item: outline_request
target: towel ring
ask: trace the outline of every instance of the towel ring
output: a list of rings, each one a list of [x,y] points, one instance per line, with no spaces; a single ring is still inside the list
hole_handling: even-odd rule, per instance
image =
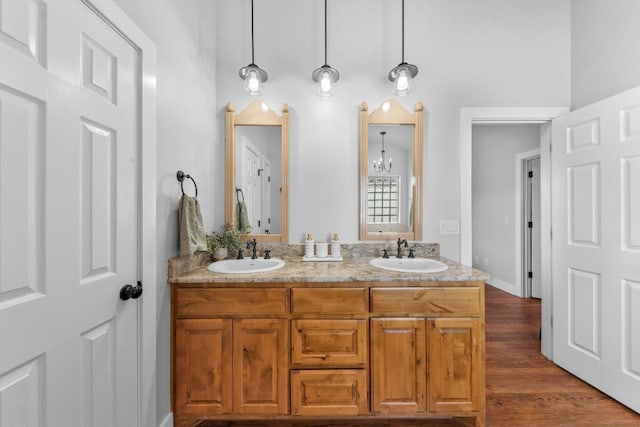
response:
[[[193,177],[188,174],[186,174],[182,171],[180,169],[177,173],[177,179],[181,184],[181,190],[183,195],[185,195],[183,184],[185,179],[190,179],[193,183],[195,190],[195,196],[196,198],[198,194],[198,190],[197,185]]]
[[[240,197],[241,194],[242,196],[242,202],[246,201],[245,200],[243,192],[241,188],[236,187],[236,194],[237,202],[239,203],[241,202]]]

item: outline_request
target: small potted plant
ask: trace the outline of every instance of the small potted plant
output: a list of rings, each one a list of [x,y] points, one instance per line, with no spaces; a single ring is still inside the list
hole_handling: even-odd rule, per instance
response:
[[[227,258],[230,252],[232,255],[242,248],[241,233],[240,231],[234,229],[231,224],[227,223],[222,227],[220,231],[211,233],[206,235],[206,239],[208,251],[212,254],[214,260],[216,261]]]

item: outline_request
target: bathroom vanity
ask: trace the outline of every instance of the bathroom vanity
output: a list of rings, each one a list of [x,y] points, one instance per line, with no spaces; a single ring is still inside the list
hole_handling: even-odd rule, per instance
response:
[[[172,404],[175,426],[193,426],[204,420],[344,420],[348,418],[375,419],[456,419],[467,425],[485,426],[485,344],[484,273],[444,260],[450,269],[439,273],[410,274],[379,270],[368,265],[369,258],[350,257],[339,263],[303,263],[300,257],[290,257],[280,270],[259,274],[218,274],[209,272],[204,266],[169,275],[172,292]]]

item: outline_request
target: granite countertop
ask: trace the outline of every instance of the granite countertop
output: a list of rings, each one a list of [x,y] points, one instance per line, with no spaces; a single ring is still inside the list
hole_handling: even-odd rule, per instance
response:
[[[437,256],[429,257],[440,261],[450,266],[447,271],[433,273],[403,273],[384,270],[372,266],[368,263],[372,257],[359,256],[353,257],[345,257],[343,261],[323,262],[309,262],[303,261],[302,256],[295,256],[286,255],[277,257],[286,261],[285,266],[277,270],[253,274],[225,274],[215,273],[207,270],[208,261],[204,259],[195,262],[188,268],[172,269],[170,260],[170,267],[169,284],[223,283],[230,283],[319,282],[400,282],[437,281],[487,281],[490,277],[487,273],[464,266],[448,259]]]

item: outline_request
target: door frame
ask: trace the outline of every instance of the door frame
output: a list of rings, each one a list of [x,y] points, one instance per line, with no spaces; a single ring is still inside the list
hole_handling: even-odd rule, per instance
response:
[[[142,53],[138,56],[138,63],[141,79],[138,83],[138,91],[141,104],[138,110],[141,126],[138,131],[138,142],[137,146],[138,162],[137,180],[139,200],[138,205],[138,277],[142,282],[144,291],[143,297],[139,299],[138,324],[140,339],[138,343],[138,427],[157,427],[156,416],[157,385],[156,380],[156,345],[157,335],[156,318],[157,264],[156,195],[157,191],[156,176],[156,47],[154,43],[124,12],[113,0],[79,0],[84,4],[130,43],[135,50]]]
[[[459,125],[460,145],[459,149],[460,161],[460,264],[472,266],[472,125],[481,123],[488,124],[542,124],[549,123],[555,117],[569,111],[569,107],[465,107],[460,109],[460,120]],[[541,227],[541,250],[543,255],[541,259],[542,275],[542,299],[541,330],[542,340],[541,351],[547,358],[552,359],[552,343],[553,339],[551,324],[552,309],[551,256],[551,184],[550,161],[551,140],[549,136],[545,142],[541,137],[541,210],[542,214]]]

